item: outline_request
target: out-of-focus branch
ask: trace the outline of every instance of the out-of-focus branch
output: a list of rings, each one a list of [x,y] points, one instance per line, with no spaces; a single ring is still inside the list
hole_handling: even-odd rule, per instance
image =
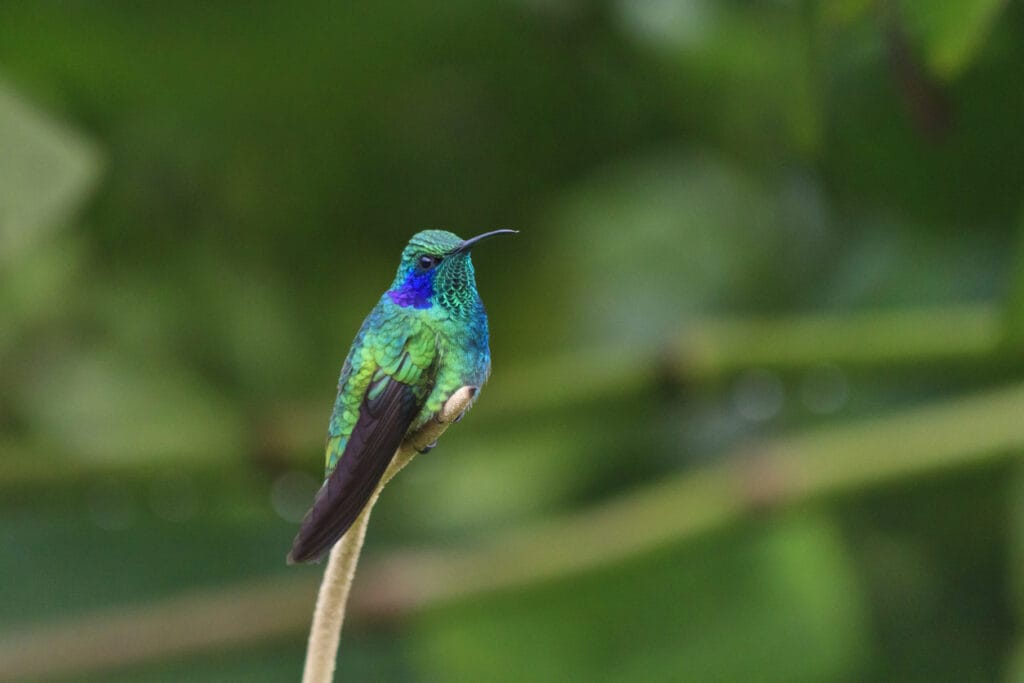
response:
[[[586,511],[496,536],[466,553],[413,553],[393,555],[377,564],[353,602],[353,608],[363,615],[395,615],[441,601],[557,578],[623,559],[724,526],[753,511],[833,495],[1020,452],[1024,445],[1024,384],[849,424],[825,427],[798,435],[752,443],[723,459],[720,465],[673,477]]]
[[[801,434],[750,443],[715,466],[672,477],[581,512],[493,536],[475,548],[457,552],[398,552],[386,556],[365,569],[363,582],[350,601],[351,614],[367,618],[395,618],[427,606],[491,591],[569,576],[644,553],[665,544],[682,542],[774,506],[785,506],[1012,455],[1024,449],[1024,383],[843,425],[827,426]],[[85,616],[0,637],[0,682],[86,672],[299,633],[306,627],[306,605],[314,587],[306,577],[193,594],[140,607]]]
[[[676,375],[681,381],[712,381],[754,367],[791,371],[822,364],[833,364],[852,369],[885,369],[897,367],[932,367],[936,364],[962,363],[966,365],[993,361],[999,352],[1002,335],[1002,321],[999,308],[989,305],[956,306],[840,314],[821,314],[784,318],[703,320],[679,335],[670,355]]]
[[[919,52],[912,46],[894,2],[880,2],[889,67],[907,113],[911,121],[920,133],[930,141],[939,142],[950,128],[952,116],[949,103],[936,80],[930,75]]]
[[[995,305],[969,305],[856,313],[815,314],[789,317],[701,319],[686,325],[662,347],[573,349],[534,359],[522,367],[496,371],[501,377],[489,388],[488,399],[473,416],[476,422],[495,416],[506,422],[512,412],[557,410],[588,402],[635,394],[664,382],[688,385],[720,381],[752,367],[792,372],[822,364],[834,364],[848,369],[929,368],[940,363],[967,366],[996,361],[1004,351],[1003,317]],[[321,441],[323,407],[295,406],[262,419],[275,452],[293,453],[315,448]]]
[[[223,648],[295,636],[308,626],[310,601],[316,590],[315,578],[304,576],[296,579],[249,582],[225,588],[197,590],[173,597],[135,606],[106,609],[55,623],[33,626],[14,632],[5,632],[0,639],[0,681],[49,680],[75,673],[87,674]]]
[[[473,420],[486,421],[489,415],[507,422],[511,413],[565,409],[583,403],[633,395],[663,383],[686,385],[720,381],[751,367],[793,372],[820,364],[835,364],[850,370],[931,367],[938,363],[967,366],[996,362],[1012,351],[1004,342],[1005,315],[993,305],[959,306],[846,314],[823,314],[776,318],[703,319],[686,325],[666,345],[644,349],[614,347],[570,350],[534,360],[520,368],[498,369],[501,381],[495,381]],[[168,472],[212,467],[209,461],[148,461],[144,470],[135,462],[84,462],[68,456],[59,468],[38,457],[29,444],[0,444],[0,487],[42,485],[81,481],[83,477],[112,475],[144,478]],[[251,430],[259,457],[281,465],[321,447],[326,416],[323,404],[299,404],[273,407],[254,418]],[[215,466],[228,467],[232,464],[219,459]]]

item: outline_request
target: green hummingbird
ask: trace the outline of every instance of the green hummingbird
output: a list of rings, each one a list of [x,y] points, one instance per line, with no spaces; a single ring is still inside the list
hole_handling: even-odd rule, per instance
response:
[[[476,286],[470,249],[491,236],[518,232],[506,229],[492,231],[464,240],[449,231],[425,230],[413,236],[403,251],[395,279],[363,323],[352,344],[340,374],[337,395],[328,428],[325,479],[295,539],[287,560],[291,564],[320,560],[347,531],[369,500],[403,439],[434,417],[452,394],[462,386],[482,387],[489,375],[491,362],[487,316]]]

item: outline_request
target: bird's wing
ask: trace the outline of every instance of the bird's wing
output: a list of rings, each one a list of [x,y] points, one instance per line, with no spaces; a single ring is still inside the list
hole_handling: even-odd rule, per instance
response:
[[[390,337],[388,345],[368,344],[352,351],[361,354],[359,358],[350,357],[335,409],[327,445],[328,475],[304,520],[288,558],[290,564],[319,560],[351,526],[372,495],[428,394],[436,364],[436,339],[413,324],[404,341]],[[366,386],[361,392],[355,387]],[[355,411],[349,405],[359,405]],[[354,420],[350,430],[346,428]]]

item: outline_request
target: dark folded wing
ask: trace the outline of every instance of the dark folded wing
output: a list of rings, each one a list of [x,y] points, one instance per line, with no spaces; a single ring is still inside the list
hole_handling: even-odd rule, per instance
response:
[[[336,467],[317,494],[294,542],[287,561],[292,564],[319,560],[344,534],[354,522],[373,493],[422,404],[411,387],[385,374],[368,389],[361,405],[358,418]],[[382,389],[377,382],[387,382]]]

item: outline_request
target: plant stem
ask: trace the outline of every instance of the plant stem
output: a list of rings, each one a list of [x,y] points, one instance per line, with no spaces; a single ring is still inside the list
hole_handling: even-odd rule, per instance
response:
[[[974,367],[1003,360],[1015,351],[1005,343],[1004,312],[991,303],[954,306],[850,313],[809,314],[779,318],[734,318],[693,320],[665,345],[642,349],[613,346],[574,350],[532,359],[529,363],[504,372],[476,419],[486,419],[488,415],[506,420],[511,412],[565,410],[583,402],[633,395],[657,385],[660,379],[684,384],[716,382],[749,368],[768,368],[780,371],[798,370],[820,364],[833,364],[852,369],[927,367],[935,365]],[[86,461],[62,452],[62,467],[53,467],[50,458],[40,458],[41,449],[51,456],[60,446],[0,441],[0,489],[80,483],[86,477],[114,476],[147,478],[167,472],[198,471],[239,466],[221,450],[217,461],[213,453],[188,461],[147,459],[146,469],[133,459],[105,462]],[[253,420],[251,430],[271,454],[299,454],[318,448],[322,416],[320,405],[302,404],[275,407]]]
[[[934,402],[884,415],[753,442],[722,456],[719,464],[670,476],[583,510],[496,534],[470,549],[427,552],[394,551],[378,562],[347,608],[363,616],[398,618],[421,608],[486,592],[562,578],[648,552],[667,543],[682,543],[731,524],[768,506],[792,505],[1014,457],[1024,449],[1024,382],[965,396]],[[312,587],[305,576],[290,577],[195,591],[141,605],[102,611],[0,633],[0,682],[90,673],[286,636],[304,629],[308,615],[294,606],[308,596]],[[334,629],[331,668],[341,625],[340,618]]]
[[[1019,454],[1024,448],[1024,382],[986,392],[933,403],[851,423],[825,426],[793,435],[753,441],[721,457],[719,464],[670,476],[596,506],[551,520],[521,526],[491,537],[467,552],[395,554],[387,564],[380,566],[360,592],[355,606],[360,613],[392,616],[489,591],[502,590],[554,580],[627,559],[667,544],[695,538],[770,507],[783,507]]]
[[[563,408],[576,403],[636,393],[665,380],[681,384],[708,383],[725,379],[750,368],[763,368],[786,372],[829,363],[851,369],[929,367],[939,364],[974,364],[998,361],[1004,351],[1002,311],[989,303],[895,310],[805,314],[780,317],[701,318],[683,326],[667,343],[644,349],[616,347],[571,350],[562,354],[536,359],[501,379],[501,389],[489,397],[485,413],[501,414],[508,410],[540,411]],[[574,377],[574,382],[560,381],[564,377]]]
[[[419,453],[435,442],[453,421],[459,418],[469,408],[478,388],[465,386],[456,391],[445,404],[437,417],[403,442],[367,504],[348,531],[332,549],[320,588],[311,626],[302,681],[306,683],[329,683],[333,678],[341,632],[348,598],[363,544],[371,512],[384,486]]]

